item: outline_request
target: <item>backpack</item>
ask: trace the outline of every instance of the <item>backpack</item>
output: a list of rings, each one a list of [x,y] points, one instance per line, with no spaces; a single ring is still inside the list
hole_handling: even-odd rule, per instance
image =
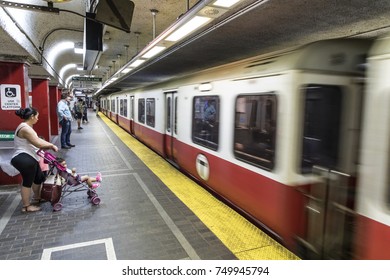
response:
[[[81,109],[82,105],[78,103],[77,102],[74,106],[74,112],[76,113],[80,113],[83,111]]]

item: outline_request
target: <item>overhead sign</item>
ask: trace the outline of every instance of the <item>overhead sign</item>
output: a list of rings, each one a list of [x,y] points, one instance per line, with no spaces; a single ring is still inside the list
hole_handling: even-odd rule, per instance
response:
[[[88,77],[72,77],[72,84],[73,88],[101,88],[102,84],[102,78]]]
[[[21,108],[22,104],[21,94],[21,90],[20,85],[14,84],[3,84],[0,87],[1,110],[16,110]]]

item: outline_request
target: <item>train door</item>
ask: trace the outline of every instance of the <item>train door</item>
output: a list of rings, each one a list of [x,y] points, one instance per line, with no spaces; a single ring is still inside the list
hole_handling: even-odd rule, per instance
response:
[[[164,150],[167,160],[168,160],[174,163],[176,162],[176,149],[175,145],[177,137],[177,92],[175,91],[165,92],[165,107],[166,116],[165,114],[166,124],[164,140]]]
[[[133,136],[134,134],[134,96],[130,96],[130,132]]]
[[[116,97],[115,112],[115,123],[119,124],[118,123],[118,119],[119,111],[120,106],[119,108],[119,97]]]
[[[306,210],[307,224],[307,232],[304,238],[297,237],[302,247],[302,257],[306,259],[351,259],[353,255],[352,248],[354,217],[354,207],[356,174],[353,167],[358,159],[361,117],[361,108],[363,92],[363,86],[357,84],[351,87],[355,89],[353,94],[349,94],[345,88],[339,86],[319,85],[310,85],[304,88],[304,107],[302,150],[302,154],[300,166],[302,174],[310,174],[318,178],[318,182],[310,186],[309,190],[304,192],[307,198]]]

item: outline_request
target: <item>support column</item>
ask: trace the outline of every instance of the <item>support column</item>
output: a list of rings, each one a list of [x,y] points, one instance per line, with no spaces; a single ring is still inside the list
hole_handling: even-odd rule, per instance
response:
[[[32,107],[38,110],[39,114],[39,120],[34,126],[34,130],[37,132],[38,136],[42,136],[46,141],[51,141],[51,132],[50,115],[49,92],[49,80],[46,78],[32,78]]]
[[[16,128],[22,121],[15,113],[16,109],[24,108],[29,106],[28,83],[28,66],[26,63],[17,61],[0,61],[0,86],[1,90],[0,95],[0,130],[5,134],[12,135]],[[0,161],[2,164],[9,164],[14,151],[13,148],[13,138],[11,139],[0,139]],[[21,176],[19,175],[12,177],[8,176],[0,167],[0,185],[20,184],[22,180]]]
[[[51,134],[52,136],[56,136],[59,135],[59,125],[57,113],[57,105],[60,99],[60,95],[59,91],[58,86],[54,86],[53,85],[49,86],[49,100],[50,114]]]

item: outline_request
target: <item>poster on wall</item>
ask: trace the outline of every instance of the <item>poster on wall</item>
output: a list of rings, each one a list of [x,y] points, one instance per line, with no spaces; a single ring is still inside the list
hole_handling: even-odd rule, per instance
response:
[[[21,94],[21,90],[20,85],[14,84],[2,84],[0,87],[0,91],[1,109],[4,110],[16,110],[21,108],[22,104]]]

